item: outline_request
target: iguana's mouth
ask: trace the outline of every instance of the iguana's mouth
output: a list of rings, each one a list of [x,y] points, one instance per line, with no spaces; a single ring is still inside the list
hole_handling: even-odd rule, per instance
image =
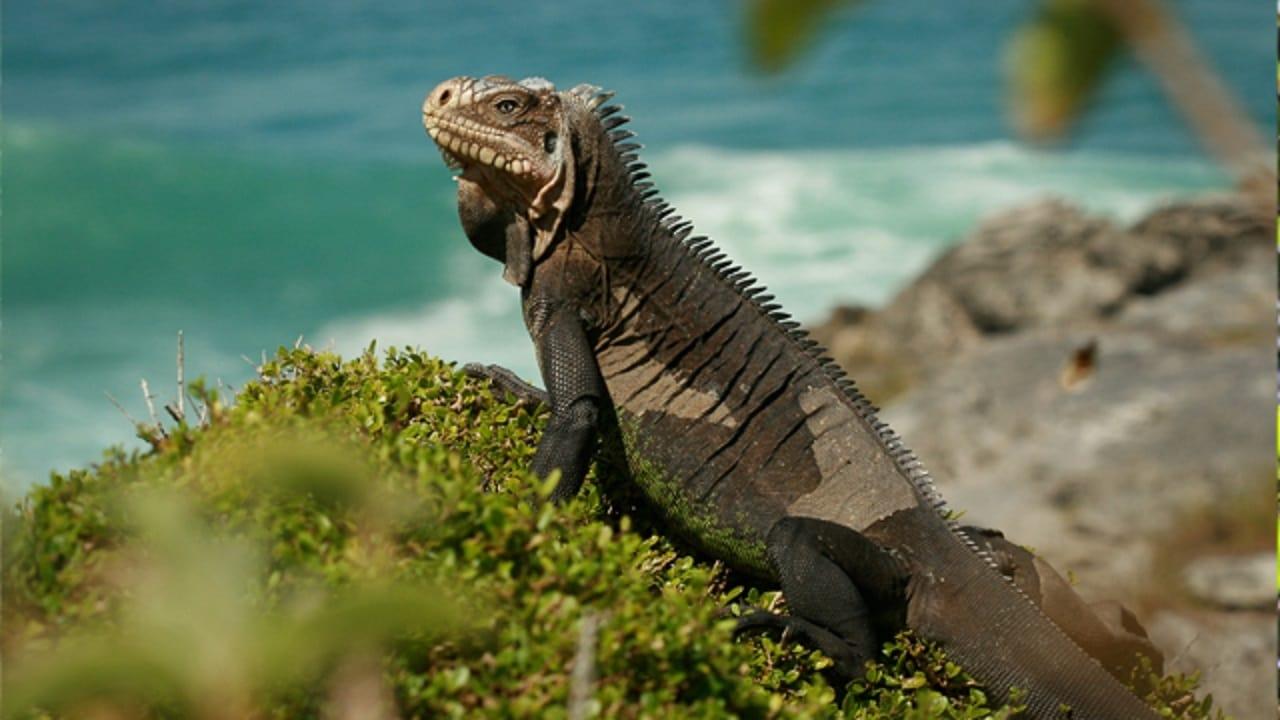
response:
[[[525,152],[508,141],[500,139],[493,145],[495,133],[476,123],[462,119],[455,119],[436,114],[424,113],[424,126],[428,134],[440,150],[446,165],[452,169],[465,171],[471,166],[477,164],[493,168],[499,171],[526,178],[533,178],[537,170],[534,164],[524,157]]]
[[[455,171],[464,171],[466,166],[463,160],[445,148],[439,148],[443,159],[446,166]]]
[[[468,158],[459,155],[442,146],[437,146],[445,165],[454,172],[453,178],[456,182],[461,179],[469,180],[473,182],[481,182],[482,165]]]

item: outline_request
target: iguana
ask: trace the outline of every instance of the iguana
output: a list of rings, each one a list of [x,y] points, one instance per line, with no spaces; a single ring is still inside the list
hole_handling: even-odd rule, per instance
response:
[[[524,319],[535,348],[551,414],[532,463],[536,474],[561,473],[551,498],[568,499],[580,489],[602,431],[621,442],[629,474],[671,530],[697,548],[737,569],[780,584],[790,616],[759,612],[743,617],[739,629],[788,628],[828,655],[849,676],[858,675],[886,633],[905,626],[934,641],[1003,701],[1017,687],[1032,717],[1156,718],[1156,713],[1115,678],[1133,666],[1136,651],[1160,659],[1130,615],[1124,628],[1093,613],[1055,572],[996,533],[958,527],[918,461],[845,376],[758,285],[659,199],[619,106],[607,104],[612,95],[588,84],[560,92],[547,80],[491,77],[447,79],[428,94],[423,105],[424,127],[458,177],[458,211],[466,236],[477,249],[504,264],[504,278],[520,288]],[[521,385],[509,372],[495,367],[486,373],[509,387]]]

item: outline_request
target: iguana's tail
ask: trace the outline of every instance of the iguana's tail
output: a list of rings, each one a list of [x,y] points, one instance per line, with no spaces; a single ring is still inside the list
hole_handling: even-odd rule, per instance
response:
[[[929,548],[929,566],[939,570],[912,579],[908,624],[925,636],[937,640],[949,655],[998,697],[1006,701],[1014,688],[1026,691],[1021,700],[1028,705],[1027,715],[1034,718],[1072,718],[1076,720],[1155,720],[1159,714],[1117,680],[1055,625],[1035,604],[954,534],[944,539],[935,535],[927,541],[920,537],[921,546]]]

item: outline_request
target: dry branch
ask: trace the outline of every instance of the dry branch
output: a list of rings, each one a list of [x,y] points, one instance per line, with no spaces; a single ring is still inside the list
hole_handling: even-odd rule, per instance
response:
[[[183,331],[179,330],[177,334],[177,394],[176,399],[177,413],[180,418],[174,418],[181,423],[185,418],[185,406],[184,401],[185,393],[184,370],[184,342]]]
[[[583,616],[571,674],[567,715],[570,720],[585,720],[591,712],[590,704],[594,694],[595,670],[595,658],[598,630],[602,621],[601,614],[591,611]]]

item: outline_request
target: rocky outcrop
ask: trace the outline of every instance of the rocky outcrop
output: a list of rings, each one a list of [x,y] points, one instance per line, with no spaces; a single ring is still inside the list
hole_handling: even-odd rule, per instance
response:
[[[970,236],[947,251],[882,309],[840,308],[826,322],[811,331],[854,376],[871,396],[887,400],[964,352],[991,340],[1036,328],[1064,328],[1112,318],[1131,304],[1254,261],[1275,264],[1262,258],[1269,252],[1272,225],[1242,200],[1225,198],[1175,204],[1157,210],[1127,229],[1054,199],[992,216]]]
[[[1054,200],[995,216],[950,250],[882,309],[843,309],[813,331],[873,399],[887,405],[883,415],[916,450],[954,508],[965,511],[965,522],[996,527],[1076,576],[1086,598],[1123,600],[1158,622],[1167,643],[1203,632],[1195,655],[1215,696],[1240,718],[1274,711],[1268,693],[1236,695],[1239,677],[1258,673],[1240,664],[1259,649],[1231,643],[1249,636],[1244,630],[1215,637],[1224,628],[1269,627],[1266,645],[1274,651],[1274,616],[1206,602],[1180,569],[1194,561],[1197,579],[1213,574],[1209,567],[1270,541],[1275,502],[1274,467],[1276,272],[1273,224],[1242,201],[1222,197],[1170,205],[1125,228]],[[1219,544],[1209,532],[1191,542],[1180,534],[1209,516],[1239,525]],[[1178,656],[1185,648],[1165,645],[1166,656]]]
[[[1197,600],[1209,606],[1232,610],[1268,610],[1276,599],[1273,587],[1276,576],[1276,559],[1274,551],[1226,558],[1211,557],[1200,559],[1187,565],[1183,572],[1184,584]]]

